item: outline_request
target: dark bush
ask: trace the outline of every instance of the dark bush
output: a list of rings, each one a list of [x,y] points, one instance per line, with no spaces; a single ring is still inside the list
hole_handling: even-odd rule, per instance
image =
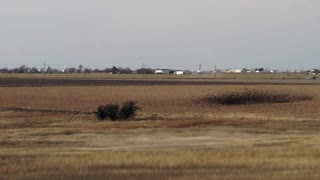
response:
[[[106,118],[105,107],[104,105],[100,105],[97,109],[96,113],[95,113],[98,119],[103,120]]]
[[[106,118],[110,118],[113,122],[114,121],[118,119],[119,106],[114,104],[107,104],[106,106],[105,104],[104,110],[106,117]]]
[[[114,120],[118,119],[119,106],[117,105],[112,104],[109,104],[105,105],[100,105],[97,109],[96,114],[97,118],[101,120],[108,119],[108,118],[114,121]]]
[[[210,95],[202,97],[196,100],[197,103],[207,104],[212,105],[214,104],[229,105],[254,104],[269,103],[285,103],[301,101],[310,100],[312,99],[312,97],[307,95],[289,93],[287,92],[275,91],[269,90],[243,89],[245,90],[240,90],[236,91],[223,93],[216,95]]]
[[[132,101],[130,101],[123,103],[123,104],[118,114],[118,118],[121,119],[125,120],[131,118],[133,118],[136,114],[136,112],[141,108],[137,106],[136,107],[136,102]]]
[[[101,105],[97,108],[96,115],[98,119],[102,120],[107,119],[111,119],[112,121],[119,120],[124,120],[129,119],[135,117],[136,113],[136,112],[141,108],[136,105],[136,102],[132,101],[128,101],[128,102],[123,103],[121,108],[118,107],[120,106],[113,104]]]

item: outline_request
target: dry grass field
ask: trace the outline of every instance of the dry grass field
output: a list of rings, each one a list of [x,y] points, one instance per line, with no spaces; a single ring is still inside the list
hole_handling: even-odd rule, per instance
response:
[[[148,75],[144,74],[117,74],[95,73],[84,74],[82,73],[78,73],[70,74],[62,73],[60,74],[46,74],[45,77],[48,78],[72,79],[215,79],[213,78],[222,79],[258,79],[256,80],[265,79],[306,79],[309,75],[305,73],[218,73],[215,75],[214,73],[210,74],[199,74],[181,75],[165,74],[161,75],[149,74]],[[29,74],[21,73],[0,73],[0,78],[16,78],[31,79],[29,78],[36,79],[42,78],[45,76],[41,73],[34,74],[30,73]]]
[[[320,179],[320,85],[203,85],[199,86],[191,85],[141,85],[139,86],[80,86],[0,87],[0,179]],[[246,105],[233,106],[219,105],[209,106],[190,103],[192,99],[205,95],[245,88],[276,90],[312,95],[313,99],[308,101],[290,103]],[[119,122],[103,121],[98,121],[93,113],[98,105],[106,103],[121,103],[128,100],[134,100],[142,107],[134,121]]]

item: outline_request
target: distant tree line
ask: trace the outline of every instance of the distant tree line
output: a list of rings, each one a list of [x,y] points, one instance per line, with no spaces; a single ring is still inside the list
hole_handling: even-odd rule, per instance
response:
[[[96,68],[95,69],[91,68],[87,68],[82,65],[80,65],[77,67],[69,67],[62,69],[58,69],[50,66],[40,67],[41,68],[34,67],[30,67],[25,65],[21,65],[21,66],[13,68],[1,68],[0,66],[0,73],[32,73],[36,74],[36,73],[59,74],[86,74],[95,73],[118,74],[155,74],[156,70],[157,69],[147,68],[143,67],[143,68],[132,70],[134,69],[114,66],[107,68],[102,69]],[[280,71],[274,70],[275,71],[270,71],[264,68],[256,68],[252,69],[242,68],[244,69],[240,69],[241,73],[250,73],[248,72],[254,73],[258,72],[265,73],[277,73]],[[320,73],[320,69],[310,69],[312,70],[304,71],[299,71],[299,72],[318,74]],[[230,71],[230,69],[223,70],[221,69],[216,69],[216,72],[221,73]],[[200,74],[209,74],[213,72],[214,71],[201,71]],[[183,74],[191,74],[194,72],[186,70]],[[289,73],[289,71],[282,71],[282,73]],[[294,71],[294,72],[298,72],[298,71]]]
[[[21,65],[21,66],[14,68],[0,68],[0,73],[44,73],[44,72],[49,74],[66,73],[72,74],[79,73],[87,74],[92,73],[96,73],[117,74],[154,74],[156,70],[149,68],[142,68],[135,70],[129,69],[131,68],[126,68],[118,67],[114,66],[110,68],[101,69],[95,68],[97,69],[85,68],[82,64],[77,67],[69,67],[61,70],[48,66],[44,68],[29,67],[25,65]]]

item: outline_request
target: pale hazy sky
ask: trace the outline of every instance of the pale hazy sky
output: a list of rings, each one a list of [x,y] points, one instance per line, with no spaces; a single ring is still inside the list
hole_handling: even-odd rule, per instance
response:
[[[143,63],[150,67],[169,67],[193,68],[200,64],[207,68],[211,68],[215,65],[225,68],[262,67],[287,69],[299,69],[313,67],[320,67],[320,0],[315,0],[0,0],[0,67],[20,64],[33,65],[41,64],[44,60],[50,65],[77,65],[82,64],[87,67],[116,65],[123,66],[139,67]]]

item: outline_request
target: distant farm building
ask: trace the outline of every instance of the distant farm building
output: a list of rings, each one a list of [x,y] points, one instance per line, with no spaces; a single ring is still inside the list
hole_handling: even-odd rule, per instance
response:
[[[229,69],[225,71],[228,73],[241,73],[242,71],[242,69]]]
[[[155,74],[170,74],[181,75],[185,74],[185,71],[184,70],[180,70],[166,69],[156,69],[155,72]]]
[[[316,75],[320,73],[320,70],[318,69],[312,69],[308,71],[307,72],[312,75]]]
[[[155,72],[155,74],[174,74],[174,70],[170,69],[156,69]]]
[[[181,75],[185,74],[185,71],[181,70],[176,70],[174,73],[174,74],[179,75]]]

